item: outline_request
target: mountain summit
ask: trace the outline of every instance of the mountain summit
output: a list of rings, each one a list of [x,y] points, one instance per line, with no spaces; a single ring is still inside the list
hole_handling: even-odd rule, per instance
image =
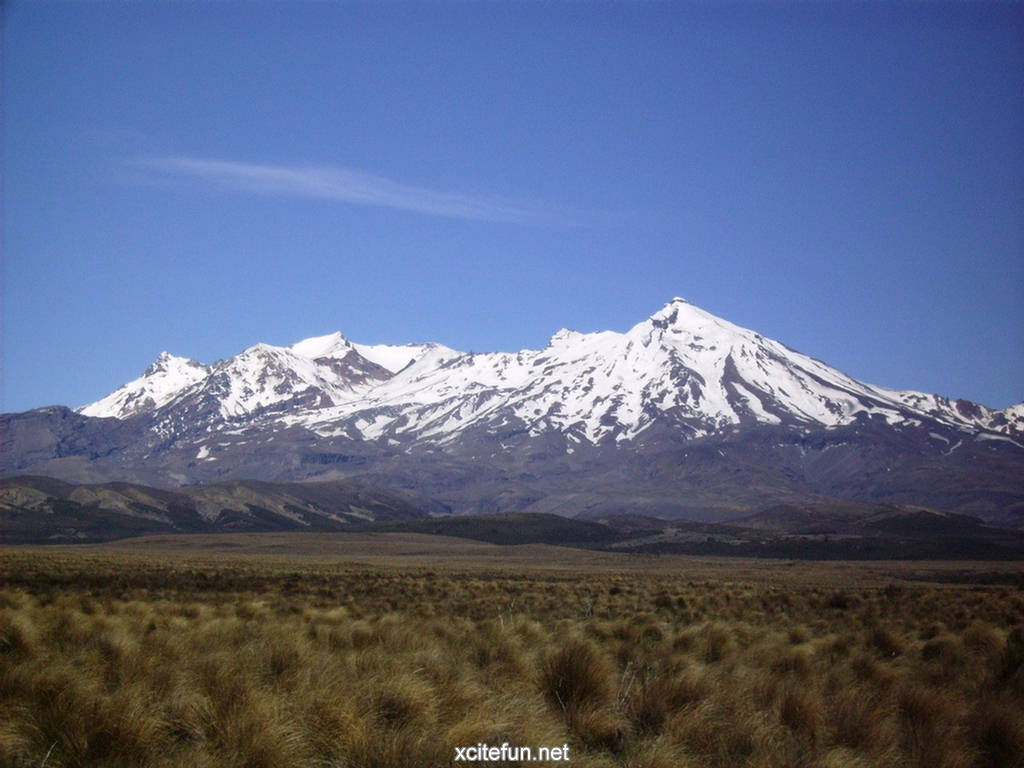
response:
[[[112,416],[123,418],[154,410],[164,405],[182,391],[204,380],[210,373],[210,367],[189,359],[173,356],[164,350],[139,378],[127,383],[114,392],[98,401],[78,409],[83,415],[98,417]]]
[[[632,441],[655,425],[676,429],[683,438],[703,437],[738,424],[838,427],[864,419],[880,419],[893,425],[930,420],[947,427],[1014,438],[1022,432],[1021,407],[999,411],[918,392],[891,390],[863,383],[780,343],[717,317],[680,298],[676,298],[625,333],[558,331],[543,350],[481,354],[460,353],[437,344],[365,345],[351,343],[340,333],[310,338],[283,348],[260,343],[232,358],[207,366],[163,353],[144,375],[101,400],[79,409],[80,414],[125,419],[145,412],[166,422],[187,411],[194,427],[219,429],[269,417],[325,435],[345,435],[352,439],[449,443],[470,430],[556,432],[587,443]]]
[[[78,482],[123,480],[167,486],[245,478],[287,482],[311,479],[355,479],[424,496],[444,508],[466,512],[535,511],[569,515],[632,512],[717,519],[780,504],[826,503],[840,498],[929,505],[1002,520],[1024,518],[1024,404],[1001,410],[921,392],[888,389],[860,381],[808,356],[676,298],[625,332],[558,330],[543,349],[479,354],[460,352],[439,344],[363,345],[334,332],[281,347],[262,343],[209,365],[162,353],[141,377],[77,411],[53,408],[3,416],[2,471],[45,475]]]

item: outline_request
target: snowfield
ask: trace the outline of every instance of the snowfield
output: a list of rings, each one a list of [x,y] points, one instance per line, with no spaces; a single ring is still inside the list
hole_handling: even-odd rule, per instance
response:
[[[879,418],[891,425],[919,426],[923,421],[968,433],[1024,443],[1024,403],[1002,410],[917,392],[893,390],[861,382],[771,339],[717,317],[677,297],[653,315],[623,333],[607,331],[586,334],[562,328],[543,349],[481,354],[462,353],[439,344],[366,345],[350,342],[340,333],[309,338],[284,348],[261,343],[212,366],[162,353],[144,375],[96,402],[78,409],[82,415],[123,419],[148,413],[154,417],[154,429],[173,433],[175,423],[203,418],[218,429],[236,428],[253,419],[305,427],[322,436],[345,436],[355,439],[446,444],[469,430],[525,431],[534,436],[554,431],[588,443],[632,440],[657,423],[673,425],[689,438],[709,434],[740,424],[838,427],[865,418]]]

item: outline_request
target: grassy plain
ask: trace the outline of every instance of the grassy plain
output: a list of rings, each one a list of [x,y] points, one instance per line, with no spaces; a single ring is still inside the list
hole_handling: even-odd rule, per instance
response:
[[[413,534],[241,534],[150,537],[81,548],[0,548],[0,766],[336,766],[340,768],[430,768],[455,765],[455,747],[472,745],[569,746],[569,764],[588,767],[881,766],[933,768],[1002,768],[1024,765],[1024,591],[1019,587],[1022,563],[820,563],[618,555],[535,545],[512,547]],[[510,761],[477,765],[565,765]]]

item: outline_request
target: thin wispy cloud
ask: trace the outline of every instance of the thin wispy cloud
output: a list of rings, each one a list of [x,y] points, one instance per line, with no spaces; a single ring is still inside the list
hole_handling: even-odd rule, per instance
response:
[[[221,187],[261,195],[314,198],[348,204],[383,207],[435,216],[468,220],[540,225],[570,225],[582,223],[580,215],[576,212],[476,196],[459,194],[405,183],[361,171],[330,165],[285,165],[239,162],[220,159],[180,157],[147,158],[136,162],[137,166],[162,174],[200,179]]]

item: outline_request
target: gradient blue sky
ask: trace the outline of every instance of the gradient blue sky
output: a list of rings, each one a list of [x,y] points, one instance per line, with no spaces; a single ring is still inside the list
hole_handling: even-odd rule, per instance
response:
[[[337,330],[362,343],[433,340],[474,352],[541,347],[558,328],[626,330],[676,295],[875,384],[924,390],[1003,407],[1024,399],[1024,9],[1021,3],[293,2],[59,2],[11,0],[3,4],[3,411],[93,401],[140,373],[162,349],[210,363],[260,341],[282,344]]]

